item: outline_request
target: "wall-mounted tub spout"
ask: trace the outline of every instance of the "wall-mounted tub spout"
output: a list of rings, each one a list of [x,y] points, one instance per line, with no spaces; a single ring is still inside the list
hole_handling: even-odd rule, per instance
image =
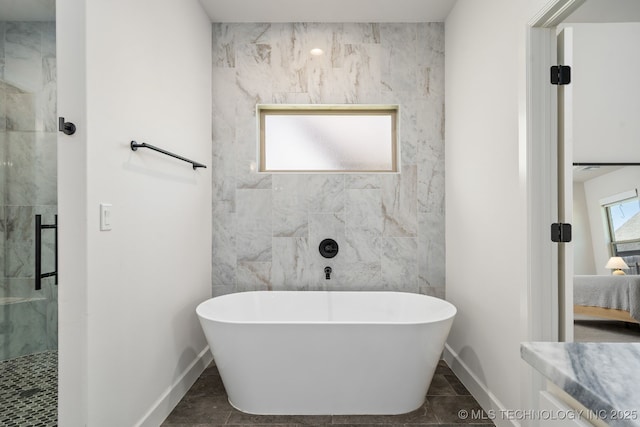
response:
[[[324,271],[326,278],[326,280],[330,280],[330,276],[332,271],[332,268],[328,266],[326,267],[325,267]]]

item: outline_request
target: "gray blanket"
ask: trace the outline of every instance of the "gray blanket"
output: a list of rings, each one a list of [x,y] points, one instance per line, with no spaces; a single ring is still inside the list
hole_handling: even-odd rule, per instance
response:
[[[573,289],[575,305],[590,306],[618,309],[628,311],[633,318],[640,321],[640,275],[631,275],[615,276],[613,275],[603,276],[578,275],[574,277],[574,284]]]

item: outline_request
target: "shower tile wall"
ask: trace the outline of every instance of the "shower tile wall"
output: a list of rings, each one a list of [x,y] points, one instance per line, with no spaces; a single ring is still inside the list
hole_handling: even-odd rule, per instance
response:
[[[14,22],[0,22],[0,360],[57,347],[57,289],[53,284],[53,278],[43,279],[43,290],[34,291],[34,214],[43,214],[43,223],[52,223],[57,209],[56,155],[57,157],[55,22]],[[44,230],[43,235],[43,272],[54,271],[54,242],[52,230]]]
[[[444,228],[444,26],[440,23],[408,24],[213,24],[213,295],[250,290],[393,290],[417,292],[443,297],[445,289]],[[256,172],[257,143],[255,110],[258,103],[334,104],[400,104],[401,173],[395,175],[363,174],[260,174]],[[317,250],[323,238],[335,238],[341,248],[338,256],[330,260],[322,259]],[[308,51],[319,46],[326,52],[322,57],[312,57]],[[325,280],[323,269],[328,265],[333,268],[332,280]]]

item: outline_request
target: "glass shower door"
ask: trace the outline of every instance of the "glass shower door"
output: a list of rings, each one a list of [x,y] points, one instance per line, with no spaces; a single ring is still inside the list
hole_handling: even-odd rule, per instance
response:
[[[43,224],[53,224],[57,209],[57,141],[55,21],[40,21],[8,20],[0,12],[0,412],[10,425],[55,425],[57,418],[57,289],[54,276],[42,279],[41,290],[35,288],[35,215],[42,215]],[[42,230],[42,273],[55,271],[55,232]]]
[[[1,158],[0,185],[0,217],[2,226],[0,230],[0,306],[2,310],[0,344],[0,361],[36,352],[57,348],[57,289],[52,278],[44,279],[42,289],[37,291],[34,282],[35,260],[35,215],[42,214],[44,223],[53,223],[57,208],[56,155],[57,124],[56,119],[55,42],[55,24],[50,22],[9,22],[0,22],[3,38],[3,74],[0,81],[0,97],[3,108],[0,124],[0,154]],[[43,271],[54,271],[54,244],[53,233],[43,233]]]

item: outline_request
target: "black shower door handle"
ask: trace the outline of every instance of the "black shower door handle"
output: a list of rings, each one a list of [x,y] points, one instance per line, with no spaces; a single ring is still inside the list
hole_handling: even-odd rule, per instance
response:
[[[48,277],[55,276],[55,284],[58,285],[58,277],[57,273],[58,267],[58,217],[56,214],[55,217],[54,224],[42,224],[42,215],[35,215],[35,290],[41,290],[41,279]],[[42,273],[42,241],[41,234],[43,229],[53,229],[55,234],[55,246],[54,263],[55,261],[54,271],[49,273]]]

